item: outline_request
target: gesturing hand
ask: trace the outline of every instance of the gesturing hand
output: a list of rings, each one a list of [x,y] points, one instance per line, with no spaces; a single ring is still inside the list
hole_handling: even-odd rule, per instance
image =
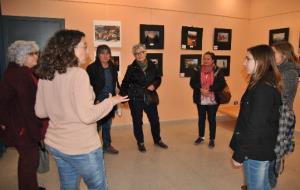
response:
[[[112,98],[113,105],[116,105],[120,103],[125,102],[129,100],[128,96],[121,96],[117,95],[112,97],[111,96],[110,94],[111,100]]]

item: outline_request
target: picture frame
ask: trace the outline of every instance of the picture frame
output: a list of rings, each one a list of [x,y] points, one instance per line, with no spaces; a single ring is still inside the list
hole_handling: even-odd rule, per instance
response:
[[[180,57],[180,77],[189,77],[191,76],[193,71],[197,68],[199,68],[201,64],[201,60],[202,56],[201,54],[182,54]]]
[[[140,43],[145,44],[146,48],[149,49],[164,49],[164,26],[162,25],[152,25],[140,24]]]
[[[230,61],[231,57],[226,55],[216,55],[216,59],[215,63],[217,67],[219,67],[222,71],[225,77],[226,76],[230,76]]]
[[[121,53],[118,51],[112,51],[111,56],[111,60],[116,67],[117,67],[118,75],[122,74],[121,73],[120,67],[121,65]]]
[[[181,39],[181,49],[201,50],[202,50],[202,44],[203,28],[191,27],[186,26],[182,26]]]
[[[95,48],[96,47],[99,45],[105,44],[109,46],[110,47],[121,47],[121,22],[119,21],[114,21],[98,20],[94,20],[93,23],[94,44]]]
[[[269,32],[269,45],[271,45],[271,46],[275,44],[276,43],[283,41],[287,41],[288,43],[289,37],[289,28],[281,28],[279,29],[271,29]]]
[[[220,28],[215,28],[214,33],[214,37],[213,50],[231,50],[232,31],[232,29]]]
[[[163,54],[161,53],[147,53],[147,59],[151,60],[155,65],[157,69],[158,70],[159,76],[163,76]]]

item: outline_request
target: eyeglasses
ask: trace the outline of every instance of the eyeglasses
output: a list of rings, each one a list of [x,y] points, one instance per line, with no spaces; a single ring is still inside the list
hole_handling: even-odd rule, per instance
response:
[[[35,55],[39,56],[40,52],[38,51],[34,51],[36,52],[31,52],[27,54],[31,56]]]

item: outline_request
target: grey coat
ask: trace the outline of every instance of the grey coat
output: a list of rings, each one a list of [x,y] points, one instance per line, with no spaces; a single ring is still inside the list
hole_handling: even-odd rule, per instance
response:
[[[294,99],[296,95],[298,84],[298,80],[300,71],[299,67],[298,69],[295,64],[291,62],[287,61],[285,61],[285,62],[279,65],[278,67],[282,76],[283,84],[284,85],[282,95],[282,101],[287,103],[290,109],[293,110],[293,105]]]

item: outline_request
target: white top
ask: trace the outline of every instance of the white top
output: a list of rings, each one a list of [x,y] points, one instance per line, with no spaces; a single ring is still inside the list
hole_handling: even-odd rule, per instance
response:
[[[73,155],[88,153],[102,146],[97,130],[96,122],[108,114],[113,109],[113,103],[111,98],[106,99],[97,105],[94,105],[94,100],[95,96],[92,87],[90,86],[89,77],[84,69],[77,67],[73,67],[68,69],[67,72],[63,74],[56,73],[54,78],[52,81],[46,80],[39,80],[35,108],[36,115],[41,118],[50,118],[49,125],[46,133],[45,142],[48,145],[66,154]]]

